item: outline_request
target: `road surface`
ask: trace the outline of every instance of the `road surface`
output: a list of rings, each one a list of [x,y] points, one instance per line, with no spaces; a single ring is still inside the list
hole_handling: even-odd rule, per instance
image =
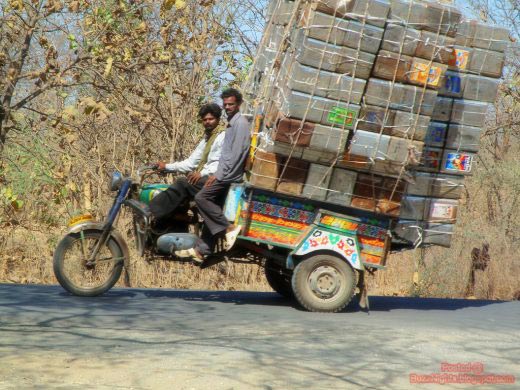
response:
[[[116,289],[99,298],[82,298],[71,296],[59,287],[0,285],[0,389],[41,388],[84,389],[277,389],[418,389],[441,388],[441,385],[411,383],[411,377],[430,382],[448,374],[461,376],[463,370],[483,371],[487,377],[506,382],[515,376],[516,384],[475,386],[446,384],[442,388],[518,388],[520,377],[520,302],[502,302],[380,297],[371,297],[371,314],[352,308],[340,314],[324,314],[304,312],[274,293],[181,291],[173,290]]]

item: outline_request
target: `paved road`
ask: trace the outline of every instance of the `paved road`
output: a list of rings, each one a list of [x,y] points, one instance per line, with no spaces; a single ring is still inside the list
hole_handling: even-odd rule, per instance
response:
[[[488,385],[483,388],[517,388],[520,378],[520,302],[504,302],[372,297],[370,314],[353,309],[343,313],[330,315],[303,312],[274,293],[262,293],[119,289],[97,298],[81,298],[70,296],[59,287],[0,285],[0,388],[127,389],[373,389],[437,388],[441,386],[410,384],[410,374],[433,374],[441,372],[441,363],[482,363],[487,374],[516,375],[517,385],[506,386]],[[446,385],[441,388],[467,388],[476,386]]]

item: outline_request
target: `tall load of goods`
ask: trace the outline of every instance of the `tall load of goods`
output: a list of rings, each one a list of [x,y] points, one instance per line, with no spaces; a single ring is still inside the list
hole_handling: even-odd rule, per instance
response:
[[[504,53],[510,37],[507,30],[464,19],[460,11],[451,5],[421,1],[393,0],[336,0],[304,1],[272,0],[269,10],[269,20],[246,89],[256,113],[263,114],[263,125],[254,145],[254,160],[250,173],[250,184],[268,190],[362,210],[394,218],[393,240],[411,246],[434,245],[450,246],[466,176],[473,174],[481,135],[489,108],[496,98],[504,63]]]

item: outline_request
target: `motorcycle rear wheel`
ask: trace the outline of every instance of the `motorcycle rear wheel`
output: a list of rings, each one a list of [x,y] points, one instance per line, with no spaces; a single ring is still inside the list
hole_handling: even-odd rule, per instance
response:
[[[93,264],[88,264],[87,260],[102,234],[102,230],[88,230],[80,233],[70,233],[63,238],[58,245],[54,254],[53,263],[54,274],[62,287],[69,292],[78,296],[91,297],[101,295],[109,290],[116,284],[120,277],[124,262],[124,256],[122,248],[111,236],[104,245],[100,248]]]

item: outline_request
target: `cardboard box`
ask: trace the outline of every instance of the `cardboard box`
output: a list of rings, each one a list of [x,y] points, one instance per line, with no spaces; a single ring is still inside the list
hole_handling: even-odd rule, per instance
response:
[[[458,98],[462,98],[466,82],[466,74],[448,70],[443,76],[441,81],[440,88],[438,92],[440,96],[446,96]]]
[[[355,125],[361,106],[332,100],[292,91],[281,91],[280,100],[280,111],[287,117],[298,119],[305,119],[308,121],[320,124],[348,129],[352,129]]]
[[[343,46],[339,46],[306,37],[303,31],[300,30],[295,36],[293,42],[293,46],[295,49],[295,57],[296,61],[302,64],[316,68],[346,75],[357,78],[367,79],[370,75],[376,55]]]
[[[320,0],[317,3],[317,10],[337,17],[360,20],[360,21],[365,20],[366,23],[380,27],[384,27],[390,7],[389,2],[384,0],[352,0],[348,1],[342,0]]]
[[[370,53],[377,53],[383,35],[384,29],[379,27],[361,23],[357,21],[345,19],[315,11],[319,4],[314,3],[304,6],[303,11],[303,15],[300,22],[299,27],[303,29],[308,37],[340,46],[344,46]]]
[[[302,195],[308,198],[325,201],[327,195],[327,191],[331,177],[332,171],[332,167],[328,166],[311,163],[309,169],[307,179],[305,183],[303,190]]]
[[[293,195],[301,195],[306,179],[309,168],[309,163],[298,159],[291,158],[289,159],[283,159],[280,167],[279,165],[280,177],[275,191],[278,192]]]
[[[294,119],[283,118],[276,122],[274,137],[275,141],[281,142],[304,147],[310,144],[312,135],[316,125],[312,123]]]
[[[460,72],[463,72],[467,70],[470,62],[471,56],[473,49],[467,47],[454,45],[452,55],[448,63],[448,69]]]
[[[505,54],[503,53],[487,50],[475,48],[473,49],[471,58],[469,62],[469,71],[473,72],[479,75],[487,76],[496,78],[500,78],[502,75],[502,71],[504,66]]]
[[[431,199],[429,203],[429,210],[426,221],[431,222],[436,222],[455,223],[457,219],[458,209],[459,204],[458,200],[450,199]]]
[[[426,146],[433,147],[437,147],[441,148],[444,147],[445,142],[448,130],[448,124],[443,122],[439,122],[431,121],[428,128],[428,132],[425,138],[424,142]]]
[[[354,192],[352,198],[351,206],[357,208],[375,212],[377,203],[377,195],[381,190],[383,181],[383,177],[360,173],[358,175],[356,183],[354,187]]]
[[[469,74],[465,77],[467,78],[466,85],[464,89],[463,98],[470,100],[476,100],[482,102],[486,102],[493,103],[496,99],[500,83],[499,79]]]
[[[361,107],[358,120],[357,127],[358,130],[362,130],[385,134],[390,134],[392,126],[394,122],[395,110],[385,110],[385,108],[363,104]]]
[[[403,111],[395,111],[394,116],[394,121],[389,134],[393,136],[416,140],[419,141],[424,141],[430,121],[430,117],[428,116],[405,112]]]
[[[462,14],[457,8],[451,5],[443,3],[434,3],[427,2],[426,5],[427,8],[426,13],[425,23],[422,27],[426,30],[443,35],[447,35],[451,37],[455,37],[456,30],[462,19]]]
[[[452,238],[454,231],[454,224],[444,223],[430,223],[419,221],[399,220],[392,232],[399,238],[409,242],[415,245],[437,245],[449,248],[451,245]]]
[[[270,23],[277,25],[287,25],[293,12],[295,8],[296,3],[294,1],[284,0],[271,0],[268,7],[266,15],[266,20]]]
[[[345,150],[345,146],[347,141],[349,137],[350,131],[347,129],[343,129],[330,126],[315,125],[313,133],[310,142],[310,148],[318,150],[324,150],[332,152],[336,155],[336,154],[341,153]]]
[[[390,51],[396,53],[400,53],[407,56],[414,57],[420,37],[420,31],[407,26],[393,23],[388,23],[385,28],[381,48],[381,50]]]
[[[468,100],[454,99],[451,116],[451,120],[453,123],[467,125],[477,127],[483,127],[484,125],[489,105],[488,103]],[[467,81],[467,86],[466,90],[468,90],[470,86],[470,78]]]
[[[440,171],[441,164],[443,156],[443,148],[428,147],[424,147],[421,157],[420,163],[416,170],[422,172],[430,172],[435,173]]]
[[[304,186],[309,168],[309,163],[295,158],[289,158],[273,153],[267,152],[257,149],[255,153],[255,158],[251,172],[251,176],[249,181],[251,185],[269,190],[295,195],[300,195]]]
[[[414,57],[412,63],[410,67],[410,71],[408,76],[408,80],[410,83],[435,89],[439,87],[441,79],[447,69],[447,65],[445,65],[420,58]]]
[[[456,37],[456,45],[478,48],[500,52],[504,52],[510,42],[509,37],[509,32],[506,28],[488,25],[472,20],[461,22],[457,28]]]
[[[411,178],[411,182],[409,182],[406,189],[406,193],[409,195],[416,196],[431,197],[453,199],[460,199],[463,193],[464,187],[464,178],[461,176],[457,176],[442,174],[436,174],[421,172],[415,172]]]
[[[455,43],[455,38],[427,31],[422,31],[416,49],[415,56],[428,60],[434,61],[443,64],[448,64],[453,56],[453,47]]]
[[[279,158],[276,154],[267,152],[257,149],[255,152],[255,157],[249,181],[251,185],[273,191],[276,189],[279,172]]]
[[[283,82],[289,89],[308,94],[351,103],[359,104],[363,95],[366,83],[366,80],[351,77],[336,73],[320,70],[294,62],[285,61],[282,70],[281,75],[282,81],[285,77],[287,81]]]
[[[378,53],[373,70],[373,76],[387,80],[393,80],[401,82],[405,82],[410,72],[412,61],[412,57],[401,55],[402,54],[382,50]]]
[[[453,149],[459,151],[478,152],[480,143],[480,137],[482,132],[482,128],[464,125],[450,124],[446,142],[446,148]]]
[[[411,196],[404,196],[401,202],[400,217],[402,219],[417,221],[423,221],[427,219],[430,211],[430,198]]]
[[[344,206],[350,206],[352,196],[358,173],[356,172],[338,168],[334,168],[331,179],[329,185],[329,190],[326,198],[327,202],[335,203]]]
[[[369,78],[365,96],[365,104],[394,109],[408,112],[419,113],[426,115],[431,115],[435,106],[437,94],[434,90],[426,90],[422,87],[418,87],[399,83],[393,83],[392,81]]]
[[[443,121],[447,122],[450,121],[452,113],[454,99],[453,98],[437,96],[436,103],[432,115],[431,119],[437,121]]]
[[[378,159],[382,160],[386,160],[390,140],[390,136],[369,132],[360,130],[354,131],[354,134],[349,149],[350,154],[364,157],[370,160],[374,160]]]

